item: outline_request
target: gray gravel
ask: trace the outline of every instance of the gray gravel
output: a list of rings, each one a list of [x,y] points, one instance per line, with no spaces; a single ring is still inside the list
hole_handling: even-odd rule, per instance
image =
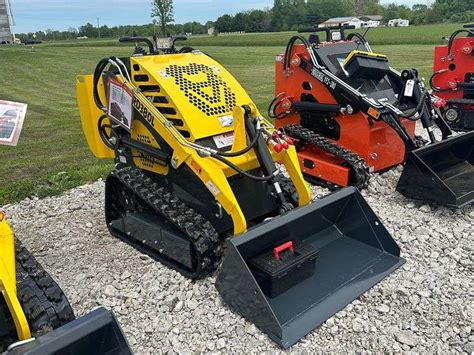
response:
[[[137,353],[178,352],[219,352],[278,351],[277,347],[258,329],[224,307],[213,284],[215,277],[196,282],[188,280],[113,238],[108,233],[103,221],[104,183],[98,182],[72,190],[59,197],[23,200],[20,204],[4,206],[17,235],[65,290],[77,314],[82,315],[102,304],[115,312],[133,348]],[[290,349],[295,352],[310,351],[352,352],[356,351],[387,352],[411,351],[418,352],[474,352],[473,313],[473,258],[474,236],[473,229],[474,207],[455,210],[407,200],[394,190],[402,167],[380,175],[374,175],[369,188],[363,194],[399,244],[407,263],[399,270],[334,316]],[[329,192],[315,187],[315,192],[321,196]]]

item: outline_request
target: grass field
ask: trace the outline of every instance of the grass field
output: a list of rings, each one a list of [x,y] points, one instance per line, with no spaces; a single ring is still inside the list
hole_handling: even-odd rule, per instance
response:
[[[460,24],[435,24],[435,25],[400,27],[393,28],[389,27],[371,28],[365,38],[373,45],[390,45],[413,44],[438,44],[443,43],[443,37],[448,36],[454,31],[463,26]],[[290,36],[297,33],[287,32],[281,32],[279,33],[255,34],[232,35],[212,37],[208,36],[196,37],[189,40],[188,44],[192,46],[285,46]],[[365,29],[359,29],[357,32],[364,34]],[[321,38],[325,39],[325,33],[320,33]]]
[[[90,154],[83,136],[75,100],[75,76],[79,74],[91,73],[99,59],[105,56],[130,54],[130,48],[118,47],[61,47],[37,46],[34,51],[28,47],[0,47],[0,99],[28,102],[29,108],[22,136],[17,147],[0,147],[0,205],[13,202],[31,195],[42,196],[56,194],[74,186],[105,176],[112,166],[111,161],[99,161]],[[283,46],[271,47],[211,47],[200,47],[229,69],[241,82],[264,113],[273,95],[273,65],[275,54],[283,52]],[[416,67],[427,77],[431,69],[433,45],[392,45],[390,46],[374,46],[374,50],[388,55],[394,68]]]
[[[366,37],[369,42],[373,45],[391,45],[414,44],[440,44],[444,42],[443,37],[448,36],[456,30],[462,27],[462,24],[435,24],[433,25],[403,27],[383,27],[370,29]],[[278,32],[276,33],[256,33],[221,35],[216,37],[212,36],[196,36],[191,38],[187,41],[187,45],[199,47],[212,46],[224,47],[231,46],[285,46],[292,35],[296,34],[296,32]],[[121,44],[115,39],[92,39],[88,40],[75,40],[69,41],[47,42],[42,45],[49,46],[69,47],[74,46],[78,47],[101,46],[128,46],[128,44]],[[359,29],[358,32],[364,33],[366,29]],[[322,32],[321,36],[324,37]]]

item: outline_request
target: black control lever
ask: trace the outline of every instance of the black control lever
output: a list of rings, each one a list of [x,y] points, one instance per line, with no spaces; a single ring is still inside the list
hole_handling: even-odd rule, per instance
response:
[[[353,29],[357,28],[353,25],[345,25],[341,26],[319,27],[304,28],[298,30],[298,33],[310,33],[325,32],[326,34],[326,39],[329,43],[332,39],[331,36],[331,32],[335,30],[339,30],[341,34],[341,39],[344,40],[345,38],[344,31]]]
[[[178,41],[185,41],[189,38],[187,36],[183,35],[179,35],[177,36],[172,36],[171,38],[173,45]]]
[[[153,43],[149,38],[143,37],[121,37],[119,40],[120,43],[136,43],[143,42],[147,44],[149,49],[149,54],[154,54],[155,52],[155,48]]]

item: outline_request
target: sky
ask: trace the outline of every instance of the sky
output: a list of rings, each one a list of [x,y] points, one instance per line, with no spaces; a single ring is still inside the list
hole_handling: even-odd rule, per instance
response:
[[[88,22],[96,25],[99,17],[100,24],[109,26],[150,23],[151,0],[10,0],[15,23],[14,29],[16,33],[22,33],[48,29],[59,30],[66,30],[71,27],[77,28]],[[184,23],[190,21],[197,21],[202,23],[213,20],[226,13],[231,14],[246,10],[263,8],[272,6],[274,0],[174,0],[175,18],[176,23]],[[396,2],[411,5],[415,3],[426,3],[427,0],[381,0],[382,3]]]

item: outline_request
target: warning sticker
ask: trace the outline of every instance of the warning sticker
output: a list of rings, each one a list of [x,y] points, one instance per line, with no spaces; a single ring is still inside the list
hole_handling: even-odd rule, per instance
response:
[[[234,142],[234,133],[232,132],[228,132],[230,133],[226,133],[216,136],[214,136],[213,139],[218,149],[219,149],[231,146]]]
[[[220,191],[211,180],[210,180],[205,183],[207,184],[205,184],[211,193],[216,196],[217,195],[221,192]]]
[[[202,173],[202,169],[200,165],[193,159],[190,164],[192,169],[199,175],[203,174]]]
[[[234,122],[233,121],[233,116],[231,115],[227,115],[225,116],[219,117],[219,120],[222,127],[228,127],[232,126]]]
[[[119,82],[115,80],[111,79],[109,82],[108,93],[109,93],[108,102],[108,116],[115,122],[129,131],[131,130],[132,120],[132,108],[133,94],[129,89]]]
[[[404,95],[406,97],[412,97],[413,95],[415,85],[415,81],[413,80],[407,80],[405,88]]]
[[[284,55],[282,54],[280,54],[276,56],[275,59],[276,62],[282,62],[280,63],[284,62]]]

